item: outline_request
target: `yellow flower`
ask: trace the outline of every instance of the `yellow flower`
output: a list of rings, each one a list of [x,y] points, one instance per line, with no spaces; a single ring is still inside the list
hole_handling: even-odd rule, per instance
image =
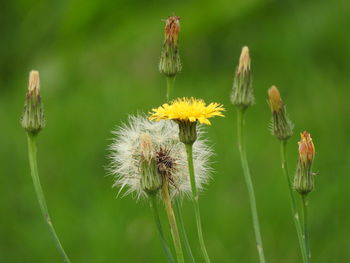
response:
[[[221,112],[225,110],[221,104],[217,103],[210,103],[207,107],[204,101],[200,99],[190,98],[179,98],[168,104],[164,104],[156,109],[152,109],[151,115],[149,119],[158,121],[161,120],[171,120],[180,121],[199,122],[203,124],[211,125],[209,118],[217,116],[224,116]]]

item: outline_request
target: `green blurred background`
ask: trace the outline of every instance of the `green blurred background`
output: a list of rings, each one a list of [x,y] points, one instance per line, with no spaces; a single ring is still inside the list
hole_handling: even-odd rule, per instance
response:
[[[350,167],[349,80],[350,64],[349,3],[345,1],[264,1],[260,0],[168,1],[103,0],[99,1],[2,1],[0,15],[0,198],[0,262],[61,262],[41,216],[29,172],[25,134],[19,124],[30,69],[40,70],[47,126],[39,138],[39,169],[50,212],[58,234],[72,262],[166,262],[156,235],[151,212],[146,201],[137,202],[130,197],[116,198],[118,189],[112,189],[113,178],[106,176],[105,168],[112,130],[127,119],[128,114],[147,111],[165,101],[165,79],[157,70],[163,35],[164,23],[160,20],[174,13],[181,17],[180,49],[184,70],[177,76],[175,92],[176,96],[193,96],[223,103],[227,109],[226,118],[216,118],[207,132],[216,154],[213,160],[213,180],[201,197],[201,206],[206,243],[213,262],[258,262],[247,194],[238,155],[236,135],[236,112],[229,100],[235,66],[243,45],[250,46],[254,76],[256,105],[248,110],[246,130],[248,156],[255,186],[267,262],[301,262],[297,239],[291,215],[285,179],[282,175],[278,142],[268,131],[270,113],[266,101],[266,91],[273,83],[279,87],[295,126],[295,133],[288,146],[288,160],[292,173],[296,166],[298,133],[306,129],[312,133],[317,151],[314,169],[320,173],[316,180],[316,190],[310,196],[311,243],[314,262],[349,262],[350,211],[349,206]],[[196,256],[201,260],[191,203],[186,200],[184,207],[185,221]]]

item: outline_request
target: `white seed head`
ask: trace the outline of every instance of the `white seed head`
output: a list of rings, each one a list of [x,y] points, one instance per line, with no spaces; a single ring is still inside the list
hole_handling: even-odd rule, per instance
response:
[[[152,122],[143,116],[130,116],[127,124],[117,128],[113,133],[116,137],[110,147],[110,155],[111,163],[108,171],[115,176],[114,187],[120,187],[120,192],[125,188],[126,190],[124,195],[133,194],[136,198],[145,197],[146,193],[142,188],[140,183],[141,179],[140,167],[141,161],[145,159],[145,155],[159,157],[159,154],[164,156],[164,151],[167,155],[168,160],[171,160],[170,168],[171,174],[171,180],[169,181],[170,193],[172,197],[177,196],[186,196],[191,194],[191,188],[187,162],[187,157],[184,144],[180,141],[178,136],[179,130],[178,126],[175,122],[167,121]],[[206,141],[202,139],[203,132],[199,129],[198,134],[198,138],[193,146],[193,153],[196,182],[198,189],[201,190],[208,181],[210,177],[209,159],[212,154],[212,150],[207,145]]]

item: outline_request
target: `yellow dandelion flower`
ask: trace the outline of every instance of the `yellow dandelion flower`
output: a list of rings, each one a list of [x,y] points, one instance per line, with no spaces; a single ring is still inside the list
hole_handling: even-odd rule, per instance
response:
[[[198,122],[203,124],[212,125],[208,119],[212,117],[218,116],[225,117],[221,112],[225,110],[222,104],[216,103],[211,103],[206,106],[206,104],[203,100],[199,99],[191,98],[179,98],[168,104],[164,104],[158,108],[152,109],[151,115],[149,119],[158,121],[163,120],[168,120],[180,121]]]

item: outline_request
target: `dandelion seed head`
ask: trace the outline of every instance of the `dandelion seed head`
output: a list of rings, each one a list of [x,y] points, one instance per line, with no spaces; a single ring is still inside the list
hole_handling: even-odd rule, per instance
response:
[[[179,129],[177,123],[166,121],[152,122],[143,116],[130,116],[127,123],[116,129],[113,133],[115,137],[110,148],[110,157],[111,161],[109,170],[115,177],[114,187],[118,187],[126,195],[131,194],[137,198],[148,196],[141,186],[141,175],[140,166],[142,158],[144,158],[146,151],[148,156],[154,156],[157,162],[159,173],[164,176],[171,176],[169,183],[170,193],[172,197],[177,196],[186,196],[191,194],[191,188],[187,162],[187,157],[185,147],[180,141],[178,137]],[[208,183],[210,176],[209,160],[212,154],[211,148],[207,146],[207,141],[203,139],[203,132],[199,128],[198,138],[193,147],[194,166],[197,186],[199,190],[203,189],[204,185]]]

